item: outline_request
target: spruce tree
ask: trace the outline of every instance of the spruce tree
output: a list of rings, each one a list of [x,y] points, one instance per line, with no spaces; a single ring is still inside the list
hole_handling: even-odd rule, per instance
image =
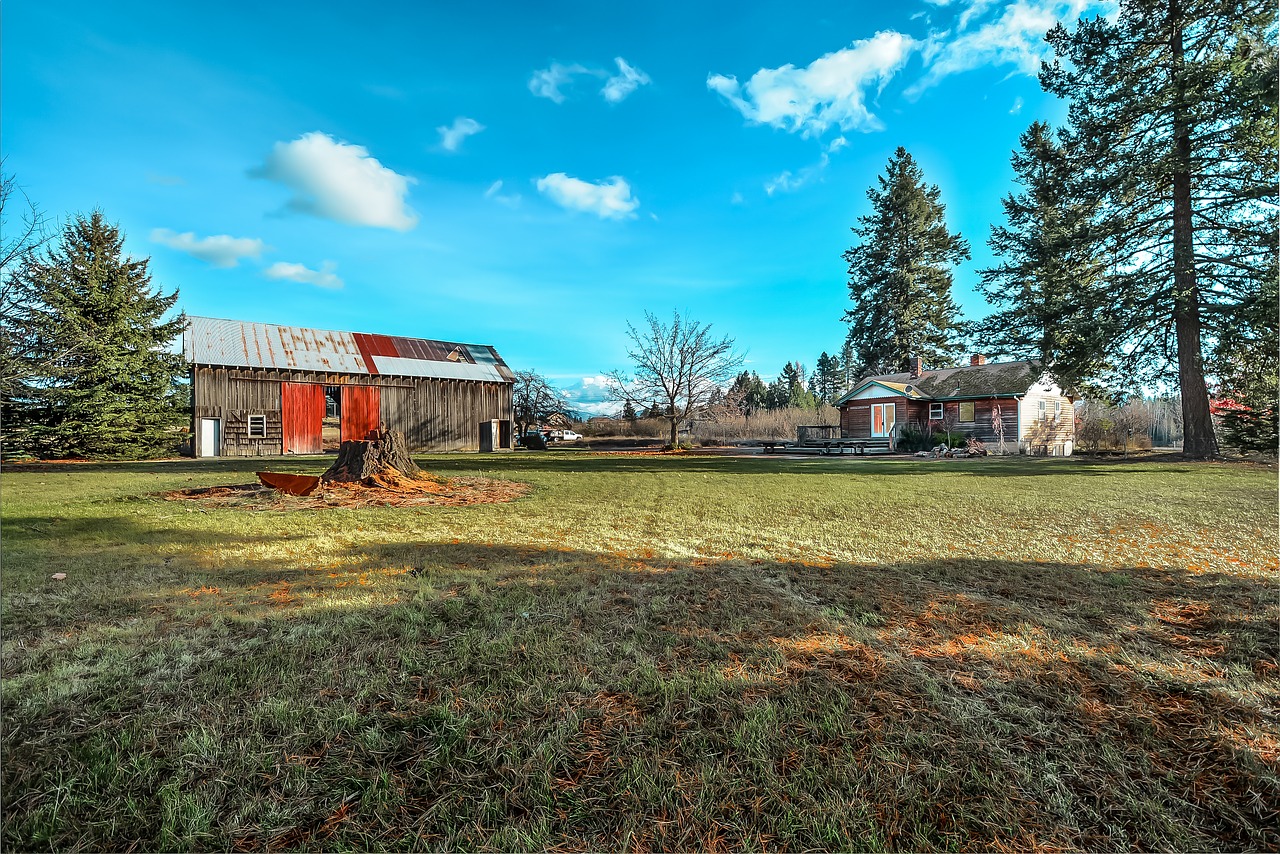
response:
[[[1000,260],[996,266],[980,272],[984,296],[999,309],[975,327],[975,335],[990,352],[1040,360],[1064,386],[1075,388],[1105,376],[1108,367],[1103,355],[1109,342],[1120,334],[1113,313],[1100,309],[1108,298],[1100,249],[1089,239],[1095,207],[1081,199],[1070,158],[1047,123],[1035,122],[1020,136],[1020,149],[1013,153],[1012,164],[1023,192],[1007,196],[1003,202],[1007,225],[993,227],[989,244]]]
[[[953,267],[970,257],[967,241],[947,229],[938,186],[925,184],[922,170],[901,146],[889,160],[884,175],[866,193],[872,204],[872,213],[859,218],[859,224],[852,229],[860,241],[843,255],[848,264],[850,297],[855,307],[845,312],[844,320],[850,324],[849,340],[861,372],[884,373],[906,370],[911,357],[921,357],[927,365],[937,367],[950,363],[959,350],[958,308],[951,295]]]
[[[1080,185],[1098,208],[1090,241],[1104,249],[1109,268],[1104,296],[1095,293],[1088,309],[1111,312],[1121,333],[1106,344],[1103,355],[1129,376],[1149,382],[1176,375],[1183,403],[1184,453],[1197,458],[1217,453],[1206,382],[1205,351],[1233,315],[1262,289],[1276,249],[1276,85],[1275,4],[1258,0],[1123,0],[1114,19],[1081,20],[1072,32],[1059,25],[1047,37],[1059,59],[1041,71],[1044,89],[1069,100],[1069,143]]]
[[[39,368],[12,398],[26,449],[44,458],[143,458],[173,451],[177,443],[174,428],[184,422],[183,358],[169,349],[183,328],[184,318],[163,319],[177,301],[177,290],[167,295],[152,287],[147,261],[122,256],[124,235],[97,210],[88,217],[76,216],[63,227],[60,241],[45,252],[28,257],[16,276],[29,299],[25,318],[33,333],[32,362]]]

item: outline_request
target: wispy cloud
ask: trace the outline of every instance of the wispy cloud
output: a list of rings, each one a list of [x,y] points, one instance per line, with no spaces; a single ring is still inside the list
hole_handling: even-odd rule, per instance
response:
[[[590,70],[578,64],[568,65],[553,62],[550,67],[534,72],[528,83],[529,90],[536,96],[548,99],[558,104],[564,102],[565,96],[561,89],[572,81],[575,76],[582,74],[590,74]]]
[[[152,241],[185,253],[219,268],[229,268],[237,266],[242,258],[259,259],[268,246],[261,240],[256,238],[239,238],[228,235],[214,235],[198,239],[194,232],[176,233],[168,229],[158,228],[152,231],[150,237]]]
[[[610,103],[619,103],[643,85],[648,85],[652,81],[645,72],[628,64],[622,57],[616,57],[615,62],[618,68],[618,74],[608,78],[601,92],[606,101]]]
[[[522,198],[519,193],[505,194],[501,192],[504,185],[503,180],[498,180],[493,182],[484,194],[485,198],[493,200],[508,207],[514,208],[518,206],[522,200]]]
[[[1114,5],[1108,0],[1018,0],[1000,8],[1000,13],[972,28],[973,23],[984,16],[993,4],[992,0],[969,0],[958,16],[956,30],[931,34],[921,50],[926,64],[926,74],[903,93],[909,98],[915,98],[947,76],[985,66],[1013,66],[1012,73],[1034,76],[1051,52],[1043,37],[1060,21],[1070,21],[1089,11],[1104,12]]]
[[[1020,113],[1024,105],[1023,99],[1021,96],[1017,96],[1014,101],[1009,111],[1009,114],[1016,115]]]
[[[749,121],[800,133],[804,137],[818,136],[834,125],[845,131],[871,131],[883,129],[883,124],[867,107],[867,92],[873,89],[878,92],[904,64],[918,43],[909,36],[893,31],[883,31],[868,39],[855,41],[850,47],[825,55],[801,69],[789,64],[775,69],[760,69],[743,85],[733,76],[711,74],[707,81],[708,88],[722,96]]]
[[[441,147],[450,152],[456,152],[466,138],[479,133],[486,127],[474,119],[466,117],[457,117],[451,126],[441,126],[437,128],[441,138]]]
[[[639,205],[638,199],[632,198],[630,186],[626,180],[618,176],[614,176],[604,181],[593,183],[569,176],[563,172],[550,174],[536,181],[537,189],[557,204],[568,209],[592,213],[603,219],[626,219],[636,217],[634,212]]]
[[[308,284],[327,289],[336,289],[343,288],[344,281],[335,274],[336,264],[331,261],[323,261],[320,270],[313,270],[299,263],[277,262],[268,267],[263,273],[269,278],[277,280],[285,280]]]
[[[771,196],[778,192],[792,192],[821,179],[822,175],[830,164],[830,155],[848,145],[847,139],[842,136],[837,138],[827,145],[817,162],[801,169],[796,173],[786,170],[776,177],[765,182],[764,187],[766,194]]]
[[[323,132],[306,133],[293,142],[277,142],[262,167],[251,171],[250,175],[278,182],[294,190],[294,196],[286,203],[289,209],[349,224],[408,231],[417,224],[418,215],[405,204],[409,188],[417,179],[399,174],[383,165],[362,146],[339,142]]]
[[[553,62],[548,68],[535,71],[528,82],[529,89],[536,96],[548,99],[558,104],[563,103],[567,97],[565,90],[571,86],[575,78],[583,76],[606,80],[600,93],[608,103],[618,103],[624,100],[641,86],[651,83],[650,77],[643,71],[631,65],[623,57],[616,57],[614,61],[617,68],[617,74],[598,67],[591,67],[576,63],[569,65]]]

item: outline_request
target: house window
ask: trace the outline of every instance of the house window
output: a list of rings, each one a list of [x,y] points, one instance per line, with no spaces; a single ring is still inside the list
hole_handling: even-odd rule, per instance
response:
[[[942,403],[931,403],[929,407],[929,420],[934,421],[938,421],[942,420],[944,416]]]
[[[872,404],[872,424],[871,437],[886,437],[892,435],[896,420],[896,404]]]
[[[266,438],[266,419],[265,415],[250,415],[248,418],[248,436],[251,438]]]
[[[973,401],[959,402],[959,422],[968,424],[975,422],[975,405]]]
[[[1047,401],[1042,399],[1038,401],[1038,420],[1043,422],[1048,420],[1048,414]]]

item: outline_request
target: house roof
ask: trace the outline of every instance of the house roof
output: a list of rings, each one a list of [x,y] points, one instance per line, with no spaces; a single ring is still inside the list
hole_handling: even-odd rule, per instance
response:
[[[939,400],[996,397],[1007,397],[1024,394],[1044,376],[1044,368],[1039,362],[1028,360],[925,371],[914,378],[907,372],[866,377],[838,400],[837,404],[844,403],[870,385],[877,385],[916,399]]]
[[[184,355],[192,364],[236,367],[287,369],[338,373],[460,379],[496,382],[512,382],[514,378],[509,368],[493,348],[488,346],[373,334],[331,331],[202,317],[188,317],[188,325],[184,333]]]

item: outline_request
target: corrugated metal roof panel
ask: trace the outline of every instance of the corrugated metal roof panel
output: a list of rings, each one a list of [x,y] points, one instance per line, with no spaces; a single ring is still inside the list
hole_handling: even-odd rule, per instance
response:
[[[515,376],[491,347],[395,336],[330,331],[190,316],[188,328],[184,336],[184,355],[194,364],[305,370],[366,375],[389,374],[404,376],[466,379],[496,382],[512,382]],[[455,360],[448,357],[456,351]]]
[[[432,377],[499,382],[507,381],[494,366],[468,363],[387,357],[376,357],[379,374],[387,375],[426,377]]]
[[[364,374],[368,371],[351,334],[257,323],[190,317],[184,349],[188,360],[198,364],[291,369]]]

